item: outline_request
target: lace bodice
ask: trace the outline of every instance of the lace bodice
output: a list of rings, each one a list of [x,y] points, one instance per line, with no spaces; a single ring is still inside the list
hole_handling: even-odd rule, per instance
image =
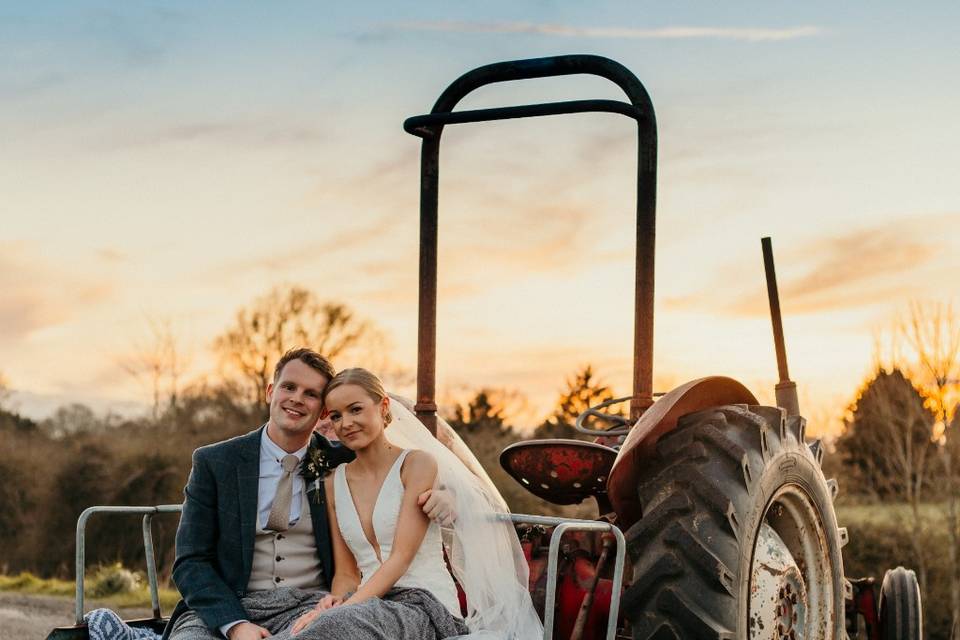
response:
[[[407,571],[396,583],[397,587],[421,588],[430,592],[456,616],[461,617],[459,602],[455,585],[444,560],[440,526],[431,520],[421,545]],[[361,584],[365,583],[381,565],[374,548],[364,533],[346,477],[346,464],[337,467],[334,474],[335,507],[340,533],[353,554],[361,574]],[[377,496],[372,517],[375,538],[380,548],[380,557],[384,562],[390,557],[404,490],[400,472],[405,458],[410,450],[403,450],[389,471]]]

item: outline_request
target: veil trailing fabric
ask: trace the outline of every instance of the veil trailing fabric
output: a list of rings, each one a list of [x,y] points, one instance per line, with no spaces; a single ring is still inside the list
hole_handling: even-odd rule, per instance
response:
[[[509,520],[509,509],[483,468],[449,424],[438,417],[436,439],[411,411],[412,405],[408,400],[391,395],[390,409],[394,419],[386,430],[387,438],[399,447],[423,450],[431,454],[438,463],[437,485],[452,493],[457,514],[452,530],[445,531],[450,565],[455,578],[465,593],[468,612],[465,621],[471,633],[461,637],[470,639],[539,640],[543,638],[543,628],[528,592],[529,570],[513,525]]]

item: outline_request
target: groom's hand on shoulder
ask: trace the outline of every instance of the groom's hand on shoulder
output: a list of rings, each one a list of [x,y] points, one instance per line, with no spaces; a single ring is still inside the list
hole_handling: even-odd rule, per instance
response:
[[[229,640],[260,640],[271,636],[271,633],[266,629],[250,622],[242,622],[229,629],[228,634]]]
[[[418,497],[418,504],[429,518],[436,521],[442,526],[451,526],[456,520],[455,502],[452,494],[442,485],[424,492]]]

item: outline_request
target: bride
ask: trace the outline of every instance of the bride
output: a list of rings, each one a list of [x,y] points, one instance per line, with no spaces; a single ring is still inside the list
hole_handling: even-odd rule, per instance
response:
[[[392,638],[416,640],[462,636],[527,640],[542,638],[543,631],[527,591],[528,569],[502,499],[474,460],[464,460],[435,439],[405,406],[387,395],[380,380],[367,370],[357,368],[340,371],[326,387],[323,399],[339,441],[356,453],[355,461],[338,466],[325,486],[336,570],[329,595],[294,623],[291,632],[301,637],[367,639]],[[449,536],[447,568],[440,525],[426,516],[417,503],[417,496],[438,485],[451,492],[458,513]],[[461,609],[454,576],[466,595],[466,607]]]

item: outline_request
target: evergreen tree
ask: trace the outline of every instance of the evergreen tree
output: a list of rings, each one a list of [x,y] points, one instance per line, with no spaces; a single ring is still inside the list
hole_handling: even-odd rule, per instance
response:
[[[898,368],[891,371],[880,369],[862,388],[851,408],[845,431],[837,440],[837,451],[854,474],[855,484],[863,493],[909,501],[919,497],[930,483],[930,473],[936,448],[933,439],[934,414],[925,406],[923,397],[910,380]]]
[[[564,438],[591,439],[589,435],[577,433],[574,428],[576,418],[584,411],[593,406],[614,398],[615,394],[610,387],[599,381],[591,365],[587,364],[566,381],[567,387],[560,395],[557,406],[552,415],[536,428],[533,435],[536,438]]]

